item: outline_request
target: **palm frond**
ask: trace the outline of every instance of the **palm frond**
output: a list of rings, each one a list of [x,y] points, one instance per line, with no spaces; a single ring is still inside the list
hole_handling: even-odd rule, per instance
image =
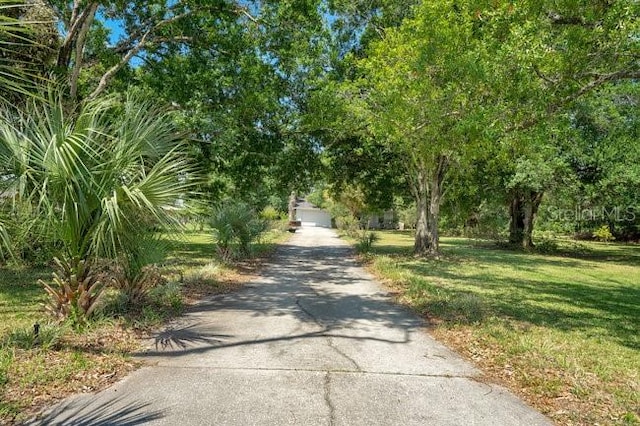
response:
[[[37,84],[46,82],[34,69],[33,64],[16,58],[20,56],[16,51],[26,48],[34,48],[45,49],[31,36],[33,31],[32,25],[42,23],[18,18],[14,16],[20,9],[26,7],[26,3],[18,3],[12,0],[0,0],[0,101],[7,102],[7,95],[14,94],[34,96],[37,90]]]

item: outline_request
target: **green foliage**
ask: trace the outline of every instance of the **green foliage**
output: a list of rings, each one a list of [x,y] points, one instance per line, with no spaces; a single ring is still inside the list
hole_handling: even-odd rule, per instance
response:
[[[153,305],[170,310],[175,313],[180,312],[183,308],[184,304],[180,284],[175,282],[165,282],[150,288],[148,295],[148,299]]]
[[[415,199],[417,210],[416,218],[408,223],[416,223],[416,250],[422,254],[438,252],[438,220],[445,179],[451,164],[475,149],[480,129],[477,113],[472,106],[482,103],[486,91],[483,79],[488,54],[477,34],[473,32],[474,7],[445,1],[422,3],[415,8],[411,19],[405,19],[399,27],[386,29],[384,38],[369,45],[365,57],[354,61],[356,78],[338,85],[337,109],[341,114],[336,114],[332,129],[336,140],[345,142],[347,150],[353,150],[355,154],[346,156],[335,150],[336,164],[339,171],[345,158],[352,159],[379,179],[388,170],[390,174],[369,187],[379,189],[381,194],[370,198],[391,201],[390,193],[402,182],[404,189],[395,192],[410,192]],[[367,182],[363,182],[362,187],[367,188]]]
[[[13,352],[5,350],[0,350],[0,387],[5,385],[9,380],[9,374],[8,370],[13,360]],[[0,403],[0,415],[2,415],[5,407]]]
[[[165,281],[157,265],[165,259],[167,247],[159,237],[148,232],[141,232],[138,244],[129,251],[122,254],[117,260],[110,271],[113,284],[122,294],[127,304],[134,307],[140,306],[146,301],[151,290]]]
[[[365,230],[358,236],[358,240],[356,244],[356,247],[359,253],[363,253],[365,254],[370,252],[372,248],[374,243],[380,239],[379,235],[377,233]]]
[[[121,256],[129,257],[124,268],[137,264],[129,276],[140,270],[140,260],[130,256],[143,256],[142,245],[155,226],[165,227],[176,226],[177,222],[171,211],[173,204],[189,190],[192,169],[183,152],[180,135],[175,131],[170,115],[153,107],[150,102],[128,97],[118,104],[116,97],[83,104],[70,114],[59,92],[50,91],[45,99],[34,100],[25,111],[3,109],[0,113],[0,175],[8,177],[0,182],[1,190],[13,192],[16,201],[12,207],[15,212],[29,212],[24,224],[31,230],[45,230],[48,238],[61,245],[61,269],[54,279],[54,285],[46,287],[52,299],[51,309],[57,314],[78,316],[79,321],[93,311],[100,294],[99,273],[92,271],[98,259],[104,257],[117,259]]]
[[[147,301],[150,291],[165,281],[162,276],[156,265],[145,265],[134,273],[130,266],[120,267],[116,270],[112,270],[114,286],[121,291],[126,301],[127,305],[134,306],[140,306]]]
[[[398,222],[403,223],[404,229],[414,229],[417,215],[416,207],[415,202],[409,203],[399,202],[401,203],[396,203],[396,213],[398,217]]]
[[[286,210],[286,200],[291,191],[306,192],[318,176],[320,151],[317,139],[302,127],[302,117],[306,112],[308,93],[318,85],[318,81],[328,68],[330,35],[324,27],[320,2],[298,2],[286,0],[277,2],[221,2],[205,7],[177,24],[181,38],[189,38],[189,48],[163,51],[161,56],[149,55],[136,74],[136,80],[157,97],[179,105],[178,122],[183,129],[193,135],[190,148],[210,179],[198,189],[213,205],[226,198],[242,199],[259,209],[268,204]],[[273,196],[284,198],[284,205],[271,202]],[[248,21],[244,10],[249,11],[256,21]]]
[[[17,200],[0,201],[0,260],[9,261],[19,264],[24,263],[32,265],[45,265],[50,263],[52,258],[61,250],[61,242],[55,238],[55,232],[49,227],[49,223],[43,218],[33,216],[30,205],[22,204],[17,208],[13,209],[7,204],[20,202]]]
[[[610,242],[615,240],[615,238],[612,234],[608,225],[604,225],[594,231],[593,233],[593,237],[599,241],[606,242]]]
[[[0,101],[15,104],[21,104],[37,91],[36,84],[44,82],[46,74],[51,71],[53,54],[58,38],[58,34],[51,11],[43,2],[22,2],[11,0],[0,0]]]
[[[571,111],[572,138],[562,145],[562,154],[570,167],[571,179],[566,179],[567,184],[551,197],[548,206],[551,214],[544,218],[551,225],[564,227],[566,231],[590,235],[605,222],[618,240],[636,240],[640,235],[640,217],[637,213],[640,205],[640,197],[636,189],[640,183],[640,134],[640,122],[636,109],[640,101],[640,89],[636,83],[619,83],[609,87],[605,87],[573,104]]]
[[[220,257],[225,261],[230,261],[238,257],[242,257],[246,256],[250,253],[251,245],[267,228],[267,223],[263,220],[245,203],[236,203],[228,202],[217,208],[210,222],[214,232],[214,236]]]
[[[12,347],[29,350],[37,347],[46,350],[56,347],[66,331],[64,326],[49,324],[39,325],[38,334],[36,335],[33,327],[15,329],[10,332],[2,343],[1,347]]]
[[[58,258],[53,258],[57,267],[51,284],[40,281],[49,297],[49,302],[46,307],[51,314],[59,318],[68,318],[80,325],[94,312],[103,296],[105,288],[101,275],[96,270],[95,265],[91,264],[87,260],[76,258],[59,260]]]
[[[183,280],[186,285],[215,285],[219,281],[219,277],[221,273],[221,269],[219,265],[215,263],[209,263],[201,267],[188,271],[184,276]]]
[[[266,206],[260,213],[260,217],[265,220],[270,221],[274,221],[279,220],[281,216],[281,212],[279,212],[272,206]]]
[[[51,93],[48,101],[35,101],[29,109],[14,116],[10,111],[4,110],[0,139],[0,156],[3,175],[14,177],[1,182],[4,188],[15,191],[18,201],[31,204],[33,217],[45,217],[70,257],[105,256],[114,257],[130,245],[135,245],[138,240],[137,232],[154,224],[168,225],[176,223],[167,208],[186,192],[190,183],[186,178],[191,170],[181,151],[179,134],[175,133],[169,115],[153,108],[149,103],[129,98],[119,107],[112,98],[85,104],[74,114],[68,114],[59,94]]]
[[[640,12],[638,2],[619,2],[605,6],[591,2],[556,1],[492,2],[456,2],[441,0],[421,3],[412,9],[405,5],[404,21],[396,21],[386,2],[375,2],[378,15],[369,22],[384,21],[390,25],[344,59],[336,82],[331,80],[312,102],[330,135],[325,135],[330,181],[356,180],[370,169],[371,188],[377,187],[375,178],[389,171],[402,176],[415,197],[434,181],[433,169],[439,157],[447,157],[456,170],[446,177],[448,218],[461,228],[483,202],[503,208],[511,203],[514,235],[529,240],[535,214],[544,193],[575,184],[570,169],[574,165],[606,175],[606,190],[592,187],[573,196],[578,204],[598,198],[597,205],[611,207],[623,200],[625,207],[638,205],[630,188],[637,187],[636,159],[632,159],[637,146],[636,99],[638,64],[622,58],[638,56],[638,21],[631,18]],[[602,138],[604,132],[626,139],[617,161],[608,160],[612,144]],[[602,103],[600,112],[594,114],[576,103],[594,92],[592,104]],[[381,171],[376,156],[388,152],[401,159],[397,162],[386,159],[390,166]],[[630,234],[638,230],[636,222],[615,223],[616,230]],[[575,143],[575,131],[589,133],[584,145]],[[453,173],[461,196],[450,193]],[[397,190],[386,178],[387,196]],[[594,153],[593,159],[581,157],[580,151]],[[581,165],[566,155],[567,151],[579,157]],[[418,176],[427,180],[420,189]],[[621,110],[631,112],[622,119]],[[357,1],[354,9],[363,7]]]
[[[384,34],[384,29],[399,26],[403,20],[412,16],[416,5],[421,2],[417,0],[336,0],[328,3],[335,20],[332,26],[337,43],[338,52],[342,54],[352,50],[362,49],[374,41],[379,40]]]
[[[350,213],[347,212],[342,215],[335,217],[336,226],[339,230],[343,232],[347,235],[354,238],[357,237],[358,232],[360,228],[360,223],[358,219]]]
[[[317,187],[310,193],[305,197],[307,201],[319,208],[327,208],[328,206],[325,193],[326,189],[326,185],[321,185]]]
[[[554,240],[550,238],[544,238],[536,242],[535,250],[539,252],[546,254],[550,254],[557,253],[559,248],[558,243]]]

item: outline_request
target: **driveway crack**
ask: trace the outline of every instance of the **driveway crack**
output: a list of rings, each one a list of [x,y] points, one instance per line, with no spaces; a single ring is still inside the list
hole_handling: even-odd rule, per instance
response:
[[[361,371],[361,369],[357,362],[352,358],[335,345],[333,338],[325,335],[329,346],[331,348],[337,353],[341,356],[349,361],[354,367],[356,371]],[[295,303],[303,312],[324,329],[321,335],[331,330],[331,328],[325,324],[318,318],[300,303],[300,298],[298,297]]]
[[[324,399],[327,406],[329,410],[329,426],[333,426],[335,423],[335,408],[331,400],[331,373],[327,372],[325,376],[324,387]]]
[[[356,361],[351,357],[345,353],[335,345],[332,337],[328,336],[326,336],[328,341],[329,346],[336,352],[343,357],[353,364],[355,370],[359,372],[362,371],[360,367]]]
[[[318,318],[307,309],[300,303],[300,298],[299,296],[296,300],[295,304],[299,307],[302,312],[312,319],[313,319],[313,321],[322,326],[325,327]]]

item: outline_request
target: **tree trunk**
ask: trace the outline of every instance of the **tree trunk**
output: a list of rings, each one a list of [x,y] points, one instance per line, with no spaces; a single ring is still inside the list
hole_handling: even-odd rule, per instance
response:
[[[88,7],[87,16],[85,19],[78,32],[77,40],[75,42],[75,53],[73,66],[70,77],[70,98],[75,101],[77,94],[79,74],[82,68],[84,56],[84,51],[87,35],[92,24],[98,7],[98,3],[93,3]]]
[[[427,213],[428,222],[429,254],[434,255],[438,255],[440,251],[439,248],[439,219],[440,207],[442,199],[442,188],[444,179],[448,166],[448,158],[445,156],[439,156],[437,165],[430,183],[430,200],[429,209]]]
[[[74,4],[66,35],[59,49],[57,60],[57,67],[62,70],[66,71],[68,68],[71,62],[72,53],[76,44],[79,31],[84,26],[87,19],[93,20],[95,12],[99,6],[100,2],[91,2],[83,6],[84,8],[81,10],[80,2],[75,1]]]
[[[524,232],[524,208],[520,194],[516,193],[512,198],[509,211],[510,215],[509,236],[509,244],[518,245],[522,243]]]
[[[429,196],[428,192],[429,187],[426,178],[426,173],[423,171],[419,171],[417,178],[418,178],[414,196],[416,199],[417,215],[416,230],[414,246],[414,253],[417,255],[421,255],[428,254],[430,250],[430,241],[431,241],[429,229],[428,213],[429,207],[428,202]]]
[[[417,174],[417,183],[414,191],[417,207],[417,221],[414,248],[414,254],[419,255],[437,255],[439,252],[439,229],[438,225],[439,219],[440,206],[442,198],[442,186],[447,169],[449,159],[445,156],[439,156],[432,173],[427,173],[425,166]]]
[[[516,193],[512,200],[510,208],[510,233],[509,240],[511,244],[519,245],[526,250],[532,249],[534,246],[532,239],[532,235],[534,227],[534,221],[543,196],[543,192],[527,191]]]

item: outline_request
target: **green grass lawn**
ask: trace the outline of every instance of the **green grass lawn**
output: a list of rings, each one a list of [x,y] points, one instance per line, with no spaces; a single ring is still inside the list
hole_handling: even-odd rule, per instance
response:
[[[31,325],[35,322],[44,319],[44,314],[42,304],[45,299],[45,294],[42,287],[36,283],[41,279],[47,279],[51,277],[51,270],[47,268],[6,268],[0,268],[0,337],[9,331],[18,327],[25,327]]]
[[[400,299],[431,320],[434,334],[477,363],[492,377],[510,386],[538,408],[562,424],[640,424],[640,246],[581,242],[576,253],[576,243],[563,243],[555,255],[509,251],[491,244],[460,238],[442,238],[442,259],[418,259],[410,254],[414,239],[408,232],[380,232],[370,258],[374,272],[387,279],[398,290]]]
[[[39,407],[69,393],[97,389],[118,378],[133,368],[135,363],[128,357],[128,352],[136,347],[134,333],[123,330],[114,322],[97,322],[79,334],[70,333],[70,328],[63,324],[58,324],[44,311],[45,293],[38,280],[50,280],[52,270],[45,267],[34,268],[2,266],[0,270],[0,424],[10,424],[23,421]],[[39,346],[33,344],[33,326],[36,322],[41,325],[40,332],[41,342]]]
[[[167,235],[170,251],[163,268],[164,275],[170,279],[180,281],[183,285],[185,291],[196,297],[201,297],[208,294],[233,290],[238,284],[238,272],[249,269],[272,252],[278,244],[290,238],[290,234],[281,230],[273,229],[264,233],[256,243],[252,244],[250,256],[234,264],[226,264],[218,260],[212,231],[206,227],[201,230],[196,229],[180,234]]]
[[[140,312],[120,312],[113,298],[106,298],[113,302],[106,306],[103,314],[90,322],[85,330],[72,332],[68,326],[55,324],[44,310],[45,292],[38,280],[50,280],[52,269],[0,266],[0,424],[9,424],[23,421],[36,410],[71,393],[101,389],[124,375],[138,365],[129,355],[139,349],[139,329],[161,324],[168,316],[179,314],[184,303],[207,294],[229,291],[241,285],[242,281],[236,266],[223,264],[216,260],[215,248],[211,231],[207,229],[200,231],[194,229],[181,234],[166,235],[168,255],[161,269],[168,282],[160,286]],[[259,242],[253,246],[252,258],[245,263],[257,262],[256,258],[265,256],[280,242],[289,237],[288,233],[275,230],[266,233]],[[42,324],[41,335],[52,335],[52,344],[48,347],[28,345],[33,339],[32,329],[35,322]]]

